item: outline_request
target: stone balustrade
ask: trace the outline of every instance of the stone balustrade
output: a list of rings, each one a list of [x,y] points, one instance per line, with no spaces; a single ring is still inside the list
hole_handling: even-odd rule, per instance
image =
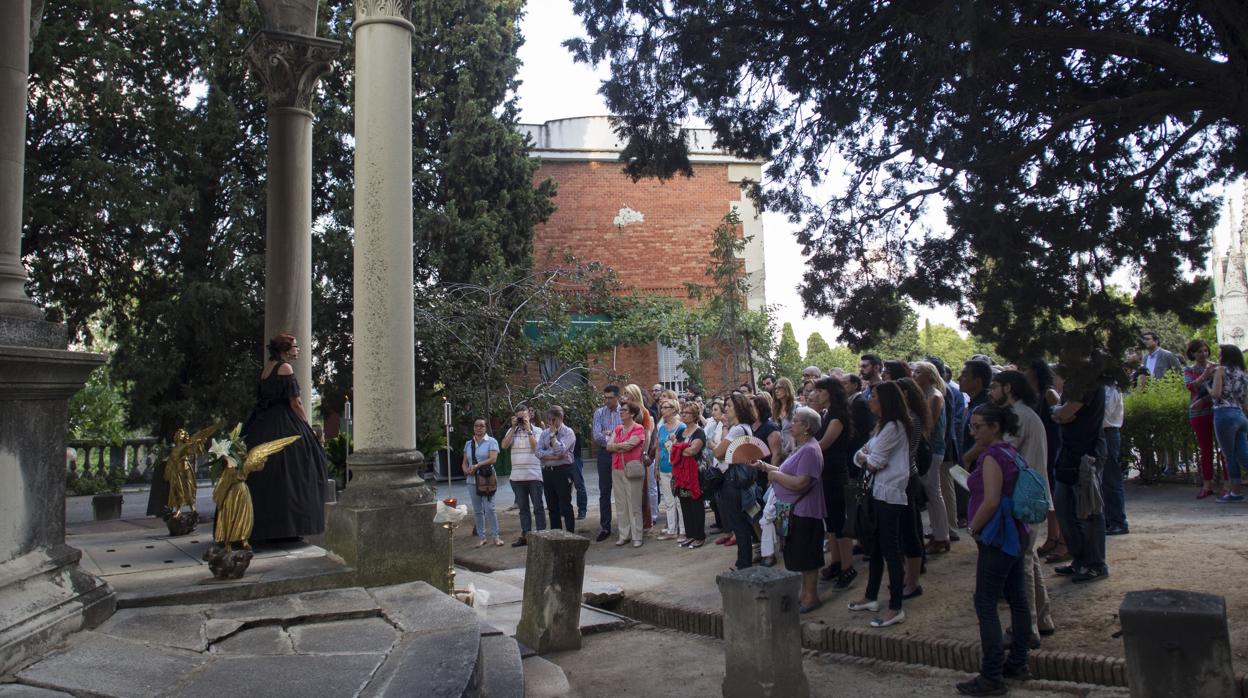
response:
[[[67,474],[74,474],[82,477],[91,476],[102,476],[111,471],[121,471],[127,473],[127,483],[150,482],[161,440],[153,435],[122,440],[120,444],[99,440],[67,440],[67,447],[75,452],[75,456],[70,458],[67,451],[66,464]]]

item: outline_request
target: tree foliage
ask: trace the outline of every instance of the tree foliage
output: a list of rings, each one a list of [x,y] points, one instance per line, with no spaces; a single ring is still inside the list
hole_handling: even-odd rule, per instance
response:
[[[778,344],[773,365],[773,369],[777,376],[783,376],[792,379],[800,376],[804,367],[802,360],[802,355],[791,323],[784,322],[781,332],[781,338]]]
[[[1142,282],[1134,300],[1141,309],[1192,312],[1203,291],[1203,280],[1187,280],[1186,270],[1203,268],[1218,204],[1207,187],[1248,170],[1248,40],[1240,3],[1086,0],[1029,1],[1020,3],[871,1],[778,3],[767,0],[633,2],[573,0],[588,35],[567,43],[578,60],[611,67],[602,91],[628,146],[621,159],[634,177],[690,172],[687,145],[680,125],[695,117],[707,122],[730,152],[771,162],[754,193],[765,208],[780,211],[803,223],[798,238],[812,257],[801,292],[809,312],[830,314],[851,346],[871,346],[903,324],[907,302],[956,305],[968,329],[1010,357],[1056,351],[1072,343],[1062,332],[1062,317],[1074,318],[1087,344],[1119,350],[1129,339],[1124,303],[1107,292],[1107,277],[1128,266]],[[924,225],[924,212],[943,199],[948,234]],[[827,200],[813,200],[803,192],[833,188]]]
[[[176,426],[239,418],[251,407],[262,351],[267,100],[243,49],[261,25],[256,3],[245,0],[68,0],[47,5],[31,58],[23,259],[31,266],[31,292],[40,303],[68,321],[75,339],[89,340],[88,319],[98,318],[117,343],[111,362],[116,379],[127,384],[132,423],[166,435]],[[531,182],[536,167],[515,127],[514,91],[522,3],[517,0],[418,0],[414,3],[413,132],[416,278],[429,285],[507,274],[531,265],[532,227],[550,213],[553,184]],[[351,386],[353,150],[353,1],[322,0],[317,35],[345,42],[338,59],[313,100],[313,335],[311,339],[314,382],[335,411]],[[422,389],[434,382],[427,362],[419,365]]]

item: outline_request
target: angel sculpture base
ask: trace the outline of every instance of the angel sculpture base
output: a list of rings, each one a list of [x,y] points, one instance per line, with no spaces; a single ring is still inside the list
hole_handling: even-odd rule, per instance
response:
[[[171,537],[187,535],[195,531],[200,520],[198,512],[193,509],[186,511],[176,511],[166,505],[161,512],[161,517],[166,524]]]
[[[241,578],[247,570],[254,555],[249,545],[235,549],[229,544],[214,543],[204,554],[203,559],[208,562],[209,569],[215,578],[224,580]]]

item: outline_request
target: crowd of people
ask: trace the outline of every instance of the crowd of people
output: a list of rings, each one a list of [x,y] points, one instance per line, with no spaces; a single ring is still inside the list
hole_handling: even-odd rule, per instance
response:
[[[974,356],[954,373],[937,356],[911,363],[865,354],[856,373],[807,367],[797,381],[775,375],[712,399],[653,386],[647,401],[639,385],[606,386],[592,420],[600,492],[597,541],[641,548],[649,538],[696,550],[711,542],[736,548],[732,570],[779,564],[802,575],[800,613],[808,613],[857,583],[857,558],[868,561],[862,593],[844,599],[849,610],[869,613],[871,627],[884,628],[906,622],[905,603],[924,594],[920,578],[929,563],[969,536],[977,550],[974,603],[983,649],[981,674],[956,688],[965,695],[1001,695],[1007,678],[1027,678],[1027,653],[1055,631],[1044,565],[1053,565],[1053,574],[1078,585],[1107,578],[1106,537],[1129,533],[1120,456],[1124,405],[1118,379],[1108,374],[1090,385],[1061,380],[1062,369],[1042,360],[996,367],[987,356]],[[1240,477],[1248,462],[1248,420],[1242,411],[1248,388],[1242,353],[1232,345],[1221,346],[1217,365],[1209,361],[1209,345],[1197,338],[1187,348],[1188,366],[1160,347],[1155,333],[1144,333],[1140,376],[1145,380],[1180,370],[1191,393],[1190,420],[1198,441],[1203,498],[1213,495],[1213,438],[1226,456],[1227,486],[1216,502],[1241,502]],[[546,430],[533,427],[526,409],[520,407],[501,444],[511,450],[512,484],[520,510],[521,546],[530,530],[545,528],[543,494],[552,525],[574,530],[572,491],[578,482],[576,438],[555,407]],[[465,471],[472,475],[495,462],[499,447],[478,420],[478,433],[465,447]],[[488,533],[502,546],[492,503],[473,493],[480,546]],[[733,444],[749,436],[767,445],[765,458],[732,458]],[[1009,603],[1012,627],[1002,633],[996,604],[1003,596]],[[887,605],[879,597],[887,573]],[[582,493],[577,519],[587,516]],[[830,583],[821,596],[819,580]]]

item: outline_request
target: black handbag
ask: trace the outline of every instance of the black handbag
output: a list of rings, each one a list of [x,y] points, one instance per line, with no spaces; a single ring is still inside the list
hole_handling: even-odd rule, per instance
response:
[[[854,535],[860,542],[865,550],[870,550],[878,537],[878,520],[872,493],[874,474],[870,473],[856,481],[854,493],[856,508],[854,527]]]
[[[721,489],[724,483],[724,475],[719,469],[712,466],[703,465],[699,467],[698,475],[700,488],[704,499],[709,499]]]

